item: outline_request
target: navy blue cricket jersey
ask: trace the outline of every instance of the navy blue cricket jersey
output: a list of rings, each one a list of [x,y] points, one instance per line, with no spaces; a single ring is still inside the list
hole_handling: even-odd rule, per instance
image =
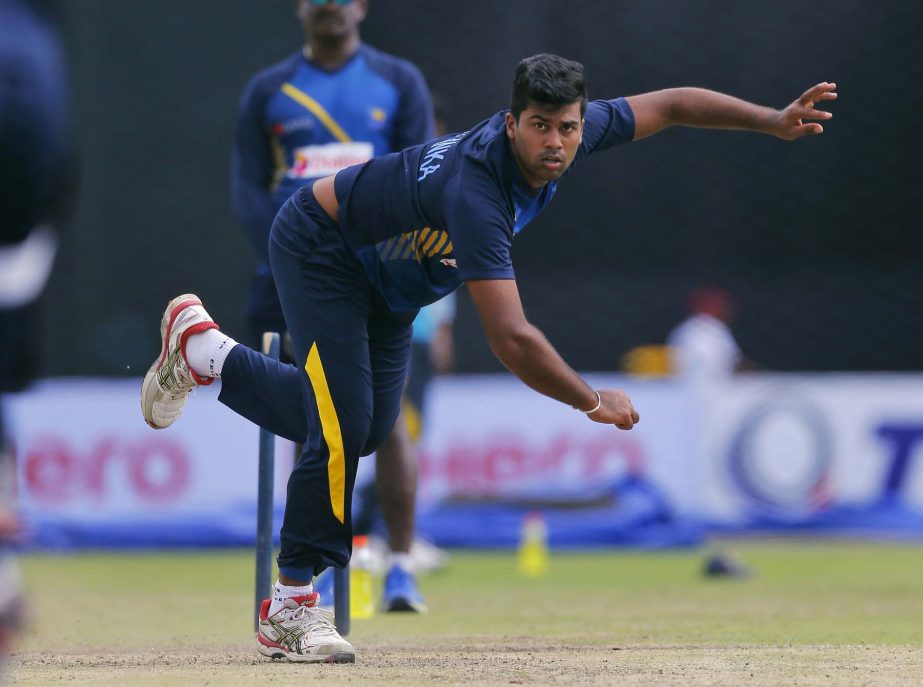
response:
[[[451,135],[343,170],[336,176],[335,189],[340,208],[338,218],[344,239],[363,265],[373,285],[380,290],[392,311],[411,310],[438,300],[467,280],[515,278],[510,255],[511,240],[546,206],[556,192],[558,182],[549,182],[537,191],[528,186],[516,162],[505,131],[505,110],[462,134]],[[632,140],[635,130],[634,114],[625,99],[594,101],[588,104],[582,141],[568,174],[586,155]]]
[[[281,205],[296,191],[312,179],[329,176],[349,166],[365,162],[374,157],[428,141],[434,136],[432,103],[422,75],[413,64],[364,45],[342,67],[329,72],[308,61],[301,50],[256,75],[249,83],[240,102],[232,166],[232,205],[260,259],[248,309],[250,316],[282,318],[268,264],[268,238],[272,223]]]

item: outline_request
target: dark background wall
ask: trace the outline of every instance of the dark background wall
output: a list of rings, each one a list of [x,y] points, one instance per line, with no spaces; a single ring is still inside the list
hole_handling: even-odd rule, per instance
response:
[[[432,88],[449,103],[452,129],[463,129],[505,106],[512,69],[523,55],[554,51],[586,64],[592,97],[612,97],[677,85],[699,85],[782,107],[819,80],[837,81],[841,95],[825,135],[791,144],[751,134],[677,130],[594,157],[561,185],[558,198],[514,245],[514,261],[528,313],[576,368],[607,370],[633,345],[661,341],[683,314],[683,302],[690,288],[705,283],[725,287],[736,295],[740,307],[735,329],[744,351],[765,367],[784,370],[923,370],[923,237],[918,227],[920,139],[923,4],[848,0],[749,2],[705,0],[592,1],[468,0],[464,3],[372,0],[363,38],[419,64]],[[288,0],[162,0],[158,2],[83,0],[61,4],[64,34],[72,59],[76,128],[81,154],[81,192],[46,299],[46,374],[142,374],[159,349],[156,326],[164,304],[177,293],[194,290],[229,334],[246,332],[241,312],[254,258],[228,207],[228,167],[237,98],[252,73],[296,50],[302,36]],[[487,349],[470,304],[462,294],[457,335],[461,371],[499,370]]]

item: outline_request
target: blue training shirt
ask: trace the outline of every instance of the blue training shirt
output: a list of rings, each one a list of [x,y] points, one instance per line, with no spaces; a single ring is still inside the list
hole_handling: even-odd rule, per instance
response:
[[[248,311],[252,315],[282,317],[268,265],[268,236],[277,211],[293,193],[313,179],[331,175],[351,165],[430,140],[434,136],[432,103],[422,75],[413,64],[361,43],[359,50],[344,65],[333,71],[324,70],[307,59],[301,50],[252,77],[240,101],[236,130],[231,183],[233,208],[260,260]]]
[[[372,284],[379,290],[392,310],[411,310],[431,303],[452,292],[466,280],[515,278],[509,251],[513,237],[541,212],[556,192],[558,182],[549,182],[537,191],[528,186],[515,160],[505,130],[505,110],[464,133],[451,135],[343,170],[336,176],[335,191],[340,207],[338,217],[343,237],[364,267]],[[587,155],[632,140],[635,130],[634,116],[625,98],[588,103],[582,141],[568,173]]]
[[[453,324],[456,313],[456,300],[455,293],[451,293],[443,298],[422,308],[413,322],[413,328],[412,339],[413,343],[431,344],[440,326]]]

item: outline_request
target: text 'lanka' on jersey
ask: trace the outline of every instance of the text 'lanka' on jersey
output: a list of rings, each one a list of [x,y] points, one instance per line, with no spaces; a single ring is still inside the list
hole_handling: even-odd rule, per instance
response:
[[[343,237],[364,267],[372,284],[379,289],[392,310],[410,310],[438,300],[467,280],[514,278],[510,252],[511,239],[548,204],[557,189],[557,182],[549,182],[537,191],[529,188],[515,160],[505,129],[505,112],[501,112],[464,133],[451,135],[343,170],[336,176],[335,189],[340,208],[338,218]],[[583,139],[571,169],[589,154],[632,140],[635,128],[634,116],[625,98],[590,102],[586,111]]]

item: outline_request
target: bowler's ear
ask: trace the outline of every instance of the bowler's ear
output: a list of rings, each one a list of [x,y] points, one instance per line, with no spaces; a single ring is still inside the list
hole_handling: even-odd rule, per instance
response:
[[[507,112],[505,116],[505,124],[507,136],[511,140],[515,139],[516,125],[516,120],[511,112]]]
[[[308,7],[307,9],[306,3],[302,2],[302,0],[293,0],[293,7],[296,15],[299,20],[304,21],[307,15]]]

